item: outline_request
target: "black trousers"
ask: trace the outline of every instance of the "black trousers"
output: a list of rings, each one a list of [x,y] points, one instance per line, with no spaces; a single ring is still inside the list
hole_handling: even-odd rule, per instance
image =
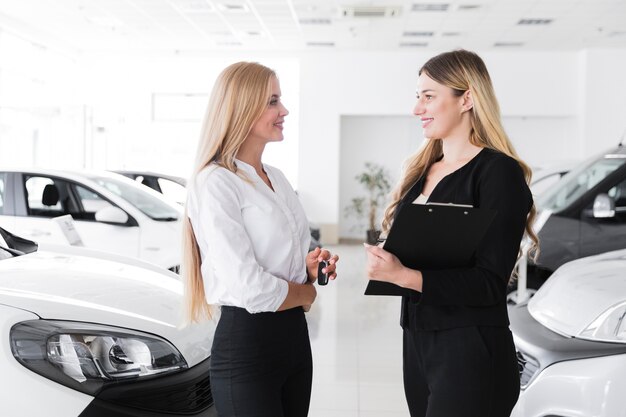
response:
[[[410,324],[404,329],[403,342],[403,365],[405,393],[409,407],[411,417],[509,417],[519,395],[519,373],[511,331],[506,327],[471,326],[443,330],[419,331],[412,330]]]
[[[312,357],[307,325],[302,308],[296,308],[281,312],[249,314],[245,309],[223,306],[217,327],[211,352],[210,367],[211,386],[217,412],[220,417],[307,417],[309,407],[312,379]]]

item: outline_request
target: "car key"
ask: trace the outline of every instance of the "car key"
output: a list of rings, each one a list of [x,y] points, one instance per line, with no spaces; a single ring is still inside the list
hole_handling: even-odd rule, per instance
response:
[[[328,277],[328,273],[323,273],[322,270],[328,266],[328,261],[324,260],[318,263],[318,272],[317,277],[318,285],[322,286],[323,285],[327,285],[328,281],[329,281]]]

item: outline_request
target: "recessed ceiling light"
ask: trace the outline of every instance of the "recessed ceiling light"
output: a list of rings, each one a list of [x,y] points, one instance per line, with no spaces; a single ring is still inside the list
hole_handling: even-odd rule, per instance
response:
[[[519,47],[524,45],[524,43],[522,42],[498,42],[494,43],[495,48],[496,47]]]
[[[217,7],[223,12],[228,13],[247,13],[250,11],[248,7],[245,3],[217,3]]]
[[[549,24],[553,22],[553,19],[538,19],[526,18],[528,19],[523,19],[519,20],[517,24],[520,25],[545,25]]]
[[[185,13],[210,13],[215,11],[213,5],[203,0],[180,0],[175,3],[177,8],[181,11]]]
[[[306,45],[309,46],[318,47],[316,46],[323,47],[331,47],[335,46],[335,43],[333,42],[327,42],[321,41],[317,42],[313,41],[314,42],[307,42]]]
[[[348,18],[374,18],[397,17],[401,15],[402,7],[386,6],[348,6],[342,8],[340,11],[340,16]]]
[[[402,36],[407,37],[432,37],[434,34],[434,32],[428,31],[405,31]]]
[[[424,42],[400,42],[399,45],[401,47],[427,47],[428,45],[428,43]]]
[[[412,12],[426,12],[424,11],[440,12],[447,11],[449,7],[449,4],[441,3],[413,3],[411,9]]]
[[[302,18],[298,20],[301,24],[322,25],[330,25],[331,23],[331,19],[327,18]]]
[[[483,7],[482,5],[472,4],[461,4],[456,7],[457,12],[458,11],[468,11],[477,10]]]
[[[216,42],[217,47],[218,46],[229,46],[227,47],[234,46],[242,46],[242,43],[237,41],[220,41]]]

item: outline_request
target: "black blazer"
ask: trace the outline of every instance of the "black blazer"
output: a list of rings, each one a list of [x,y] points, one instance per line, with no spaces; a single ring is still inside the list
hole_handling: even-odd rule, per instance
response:
[[[532,195],[527,185],[521,168],[516,160],[500,152],[484,147],[470,162],[442,179],[429,196],[428,202],[466,204],[479,208],[488,208],[496,210],[496,216],[477,249],[472,267],[440,270],[422,270],[423,280],[422,293],[415,292],[414,296],[402,298],[401,324],[404,329],[411,321],[411,328],[419,330],[434,330],[475,325],[508,326],[509,322],[506,304],[506,294],[507,284],[516,261],[528,214],[532,206]],[[426,176],[422,176],[399,203],[396,213],[406,204],[410,204],[421,194]]]

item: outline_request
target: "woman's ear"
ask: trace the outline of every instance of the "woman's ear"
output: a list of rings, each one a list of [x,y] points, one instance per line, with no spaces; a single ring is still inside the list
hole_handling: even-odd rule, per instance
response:
[[[473,107],[473,100],[471,92],[469,89],[463,93],[462,100],[462,113],[463,113],[472,109]]]

